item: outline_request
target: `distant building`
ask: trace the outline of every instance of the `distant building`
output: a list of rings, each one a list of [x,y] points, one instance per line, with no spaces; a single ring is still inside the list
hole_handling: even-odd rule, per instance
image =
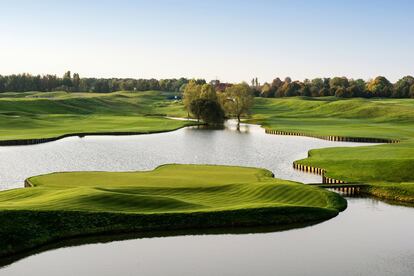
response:
[[[224,92],[226,88],[231,86],[234,84],[228,83],[222,83],[218,80],[212,80],[210,83],[215,89],[217,92]]]

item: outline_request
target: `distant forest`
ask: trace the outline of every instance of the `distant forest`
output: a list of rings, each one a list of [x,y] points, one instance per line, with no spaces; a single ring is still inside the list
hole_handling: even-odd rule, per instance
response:
[[[79,92],[90,92],[105,93],[117,91],[145,91],[150,90],[173,91],[177,92],[182,91],[184,87],[189,81],[187,78],[173,79],[164,79],[160,80],[154,79],[111,78],[80,78],[79,74],[75,73],[72,75],[70,71],[67,71],[62,77],[58,77],[55,75],[39,75],[21,74],[4,76],[0,75],[0,92],[17,92],[38,91],[45,92],[56,91]],[[205,80],[197,80],[197,82],[201,84],[205,83]]]
[[[379,76],[371,80],[366,81],[362,79],[349,79],[344,77],[305,79],[304,81],[293,81],[288,77],[283,80],[276,78],[270,83],[259,84],[257,77],[252,80],[250,86],[255,96],[272,98],[298,96],[310,96],[314,97],[327,96],[333,96],[345,98],[358,97],[363,97],[414,98],[414,78],[411,76],[406,76],[402,78],[395,83],[392,83],[384,77]],[[68,71],[61,77],[54,75],[39,75],[21,74],[4,76],[0,75],[0,92],[16,92],[39,91],[47,92],[54,91],[81,92],[90,92],[105,93],[117,91],[141,91],[154,90],[176,92],[180,92],[184,91],[185,86],[189,83],[189,79],[184,78],[174,79],[144,79],[122,78],[80,78],[79,74]],[[221,83],[217,79],[210,82],[217,91],[224,91],[225,88],[233,84],[227,83]],[[203,79],[197,79],[196,84],[204,84],[207,82]]]

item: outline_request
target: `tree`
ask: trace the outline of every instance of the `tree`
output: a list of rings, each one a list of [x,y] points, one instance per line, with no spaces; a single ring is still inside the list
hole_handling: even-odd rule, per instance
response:
[[[310,84],[304,84],[300,89],[300,94],[301,96],[310,97],[311,95],[311,93]]]
[[[414,84],[412,85],[411,86],[409,92],[409,96],[412,98],[414,98]]]
[[[78,92],[80,87],[80,77],[78,73],[74,73],[73,76],[72,82],[73,86],[73,91]]]
[[[300,91],[301,87],[299,83],[300,82],[295,81],[295,82],[288,83],[286,82],[285,92],[285,96],[289,97],[298,96]]]
[[[72,84],[71,73],[72,72],[68,71],[63,75],[62,81],[62,85],[68,87],[72,87]]]
[[[366,95],[365,91],[366,89],[366,82],[362,79],[359,79],[355,80],[350,80],[349,82],[349,86],[348,90],[352,92],[351,95],[351,97],[365,97]]]
[[[283,83],[280,78],[276,77],[278,78],[273,79],[273,80],[271,84],[271,89],[273,93],[274,94],[283,84]]]
[[[253,105],[254,103],[254,97],[252,92],[249,86],[245,82],[240,84],[236,84],[230,87],[226,88],[225,93],[227,102],[233,103],[225,106],[229,109],[229,113],[234,114],[237,118],[240,124],[240,118],[243,114],[247,114]]]
[[[267,97],[266,98],[274,96],[272,95],[272,91],[271,86],[267,83],[266,83],[262,86],[261,90],[261,94],[259,94],[263,97]]]
[[[392,95],[392,97],[397,98],[406,98],[410,96],[410,88],[414,83],[414,78],[411,76],[406,76],[402,78],[395,83]]]
[[[200,98],[212,100],[210,101],[217,101],[217,97],[216,92],[214,88],[211,84],[204,84],[201,86],[200,93]]]
[[[319,93],[320,95],[320,96],[324,97],[326,96],[330,96],[331,94],[330,95],[330,90],[324,87],[324,88],[321,89]]]
[[[390,97],[392,93],[393,87],[391,83],[384,77],[380,76],[378,76],[367,84],[367,89],[373,97]]]
[[[209,124],[218,124],[223,123],[224,119],[224,112],[219,104],[215,101],[208,99],[204,98],[200,98],[191,102],[190,106],[190,110],[192,114],[196,117],[198,121],[201,119],[206,123]]]
[[[347,78],[345,77],[335,77],[331,79],[330,78],[329,84],[330,88],[335,88],[335,91],[338,88],[342,87],[343,88],[347,88],[349,86],[349,82]]]
[[[191,111],[191,110],[190,106],[192,101],[198,99],[201,92],[201,87],[197,84],[195,80],[190,80],[190,81],[185,87],[183,93],[183,102],[184,106],[187,110],[188,116],[188,118]]]
[[[320,78],[316,78],[311,80],[310,87],[311,96],[315,97],[320,95],[320,91],[324,88],[324,83],[322,79]]]
[[[336,90],[335,95],[336,97],[347,98],[351,97],[351,90],[350,88],[338,87]]]
[[[199,79],[195,80],[195,81],[197,85],[201,85],[206,84],[206,80],[204,79]]]
[[[291,83],[292,81],[293,80],[289,77],[286,77],[284,80],[285,83]]]
[[[354,84],[353,83],[350,87],[346,88],[346,93],[345,97],[349,98],[353,97],[357,97],[362,95],[362,92],[358,86]]]

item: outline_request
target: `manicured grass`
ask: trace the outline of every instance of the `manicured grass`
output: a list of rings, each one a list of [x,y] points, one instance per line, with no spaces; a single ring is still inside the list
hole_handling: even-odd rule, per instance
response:
[[[198,165],[164,165],[152,171],[142,172],[80,172],[58,173],[32,177],[27,181],[34,187],[0,192],[0,216],[3,223],[0,229],[0,255],[6,255],[29,249],[58,239],[90,234],[159,230],[164,230],[237,226],[284,225],[320,221],[333,217],[346,207],[346,202],[341,196],[323,189],[302,184],[273,178],[271,172],[262,169],[238,167]]]
[[[253,120],[267,128],[277,130],[312,133],[318,135],[324,135],[397,139],[402,142],[395,144],[351,148],[331,148],[314,150],[310,151],[310,157],[299,161],[300,164],[314,166],[326,169],[326,176],[346,181],[350,183],[364,183],[371,184],[369,192],[374,195],[389,199],[414,202],[414,99],[351,99],[339,100],[333,97],[321,98],[299,98],[270,99],[256,99]]]
[[[106,94],[98,93],[77,93],[55,92],[46,93],[40,92],[12,93],[0,93],[0,140],[34,139],[56,137],[67,134],[76,133],[87,133],[128,132],[145,133],[174,130],[189,124],[185,121],[179,121],[162,118],[166,115],[173,116],[185,116],[181,103],[167,99],[167,96],[173,94],[165,92],[149,91],[147,92],[119,92]]]

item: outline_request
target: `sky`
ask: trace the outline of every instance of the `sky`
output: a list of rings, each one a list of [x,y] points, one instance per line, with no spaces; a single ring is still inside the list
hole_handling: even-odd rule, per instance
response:
[[[405,75],[414,75],[414,1],[408,0],[372,1],[285,0],[220,0],[150,0],[146,1],[108,0],[94,1],[0,0],[0,74],[26,73],[63,75],[66,70],[80,73],[81,77],[176,78],[180,77],[214,79],[232,82],[248,81],[257,76],[261,82],[270,81],[276,77],[302,80],[306,78],[341,76],[368,79],[380,75],[394,81]]]

